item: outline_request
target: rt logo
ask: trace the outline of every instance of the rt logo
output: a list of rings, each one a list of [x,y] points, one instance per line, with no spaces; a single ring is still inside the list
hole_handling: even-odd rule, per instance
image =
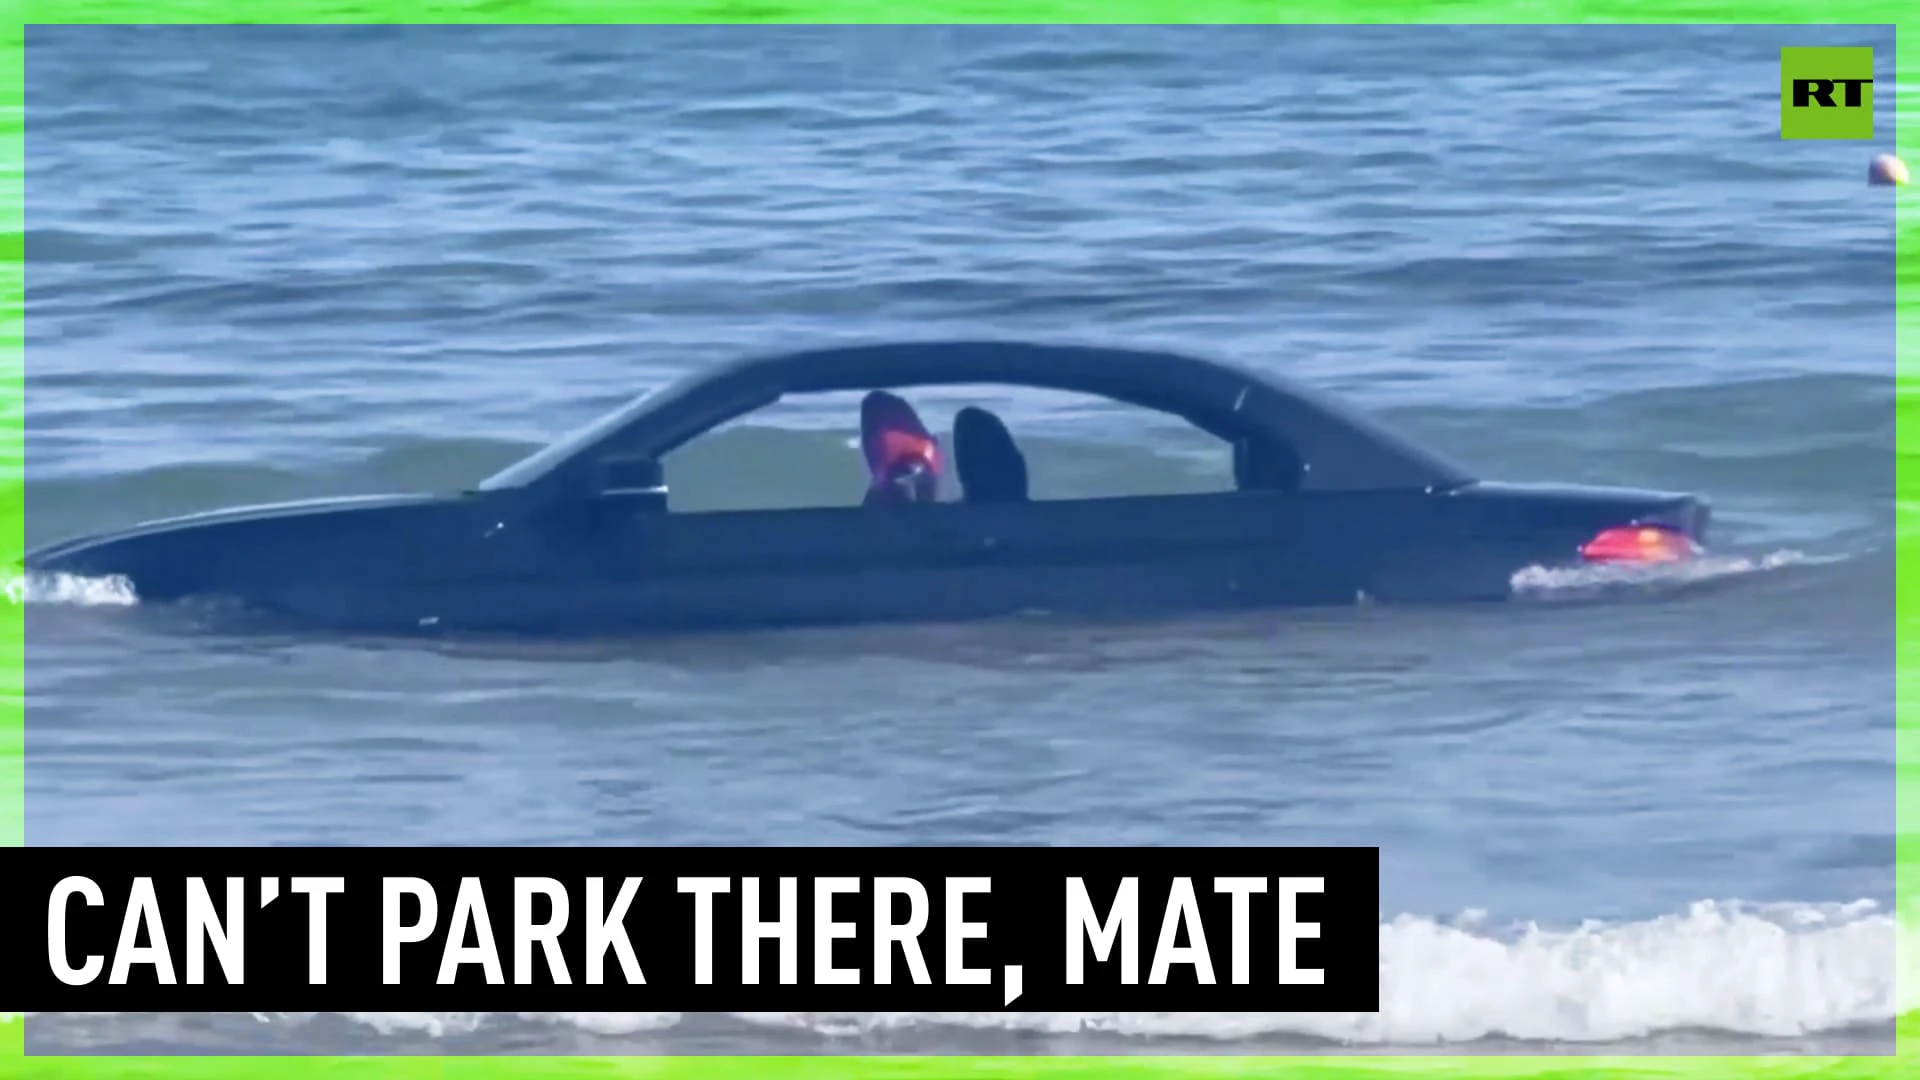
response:
[[[1871,140],[1874,136],[1872,48],[1860,47],[1786,47],[1781,50],[1781,135],[1782,139]]]

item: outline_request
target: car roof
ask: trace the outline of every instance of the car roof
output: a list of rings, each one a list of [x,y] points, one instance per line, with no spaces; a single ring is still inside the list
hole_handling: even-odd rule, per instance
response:
[[[611,455],[658,458],[728,421],[773,404],[787,394],[971,384],[1001,384],[1084,393],[1178,416],[1221,439],[1269,437],[1288,443],[1307,465],[1303,491],[1453,486],[1472,480],[1464,470],[1340,403],[1281,376],[1230,362],[1179,353],[1107,346],[1000,341],[939,341],[873,344],[758,355],[704,369],[634,401],[487,480],[482,489],[524,488],[566,483],[574,470]]]

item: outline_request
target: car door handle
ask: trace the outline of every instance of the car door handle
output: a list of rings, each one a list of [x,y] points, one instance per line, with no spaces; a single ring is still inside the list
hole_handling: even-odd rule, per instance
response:
[[[934,533],[935,546],[944,553],[957,556],[976,558],[994,555],[1004,550],[1005,542],[997,534],[954,529],[946,529]]]

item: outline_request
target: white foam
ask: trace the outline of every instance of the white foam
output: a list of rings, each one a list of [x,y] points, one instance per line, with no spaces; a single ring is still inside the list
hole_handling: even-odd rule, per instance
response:
[[[13,576],[5,585],[7,600],[16,605],[43,604],[75,606],[133,606],[139,602],[130,580],[122,576],[84,577],[66,574],[30,574]]]
[[[471,1033],[502,1019],[530,1021],[574,1029],[591,1035],[618,1036],[668,1030],[680,1024],[685,1014],[674,1012],[640,1013],[406,1013],[385,1012],[381,1013],[348,1013],[344,1016],[383,1034],[425,1035],[437,1038]],[[287,1019],[287,1014],[262,1014],[261,1020]]]
[[[1403,915],[1381,925],[1382,1010],[1372,1014],[1208,1013],[731,1013],[736,1021],[832,1037],[929,1026],[1053,1034],[1096,1032],[1142,1037],[1182,1037],[1228,1041],[1275,1035],[1323,1039],[1354,1046],[1421,1046],[1491,1038],[1599,1044],[1693,1029],[1759,1037],[1792,1037],[1890,1023],[1900,1011],[1920,1007],[1914,936],[1896,933],[1894,918],[1871,903],[1769,906],[1703,901],[1680,913],[1650,920],[1552,929],[1531,924],[1491,933],[1469,918],[1448,922]],[[671,1030],[683,1020],[679,1013],[552,1013],[548,1014],[350,1013],[346,1016],[377,1031],[438,1036],[468,1033],[497,1020],[534,1021],[605,1037]],[[1900,969],[1907,970],[1906,1000],[1901,999]]]
[[[1689,585],[1780,569],[1785,567],[1830,561],[1795,550],[1783,550],[1762,556],[1708,555],[1679,562],[1659,564],[1606,563],[1560,567],[1531,566],[1514,573],[1509,584],[1517,597],[1534,599],[1583,598],[1597,593],[1647,591]]]

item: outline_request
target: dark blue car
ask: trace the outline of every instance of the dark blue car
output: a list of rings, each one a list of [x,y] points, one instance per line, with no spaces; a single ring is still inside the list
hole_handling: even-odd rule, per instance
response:
[[[1490,483],[1304,387],[1236,365],[1161,352],[1016,343],[948,342],[838,348],[745,359],[669,385],[461,493],[324,500],[195,515],[50,545],[26,557],[28,572],[125,577],[145,604],[207,598],[318,630],[589,634],[980,618],[1034,610],[1096,617],[1244,608],[1383,602],[1504,600],[1519,569],[1593,561],[1668,562],[1697,554],[1709,513],[1703,499],[1683,493]],[[1018,449],[988,430],[970,459],[964,429],[955,448],[963,498],[903,505],[688,513],[669,510],[661,458],[709,430],[797,393],[995,383],[1093,394],[1180,417],[1233,447],[1235,490],[1196,494],[1029,501]]]

